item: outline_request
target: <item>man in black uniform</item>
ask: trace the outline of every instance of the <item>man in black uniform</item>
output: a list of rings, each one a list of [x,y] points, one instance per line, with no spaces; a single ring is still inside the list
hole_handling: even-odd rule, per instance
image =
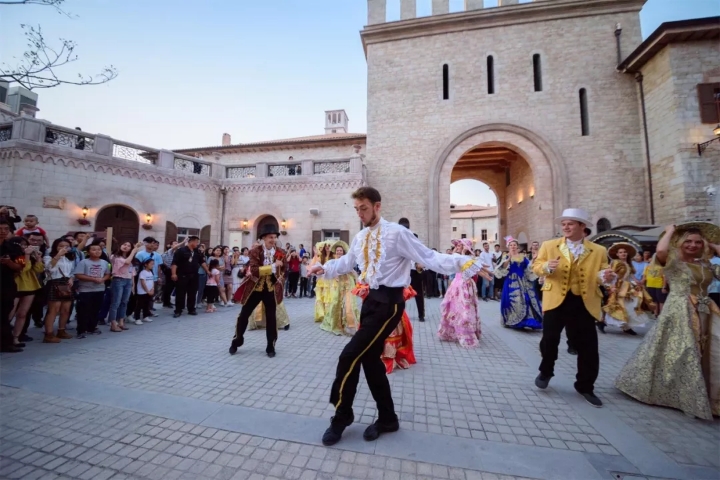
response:
[[[209,271],[203,254],[197,250],[200,240],[198,236],[190,236],[187,241],[187,245],[181,248],[177,249],[173,257],[171,268],[171,280],[175,282],[176,298],[174,318],[180,317],[186,305],[187,300],[188,315],[197,315],[196,308],[196,302],[199,283],[199,277],[198,272],[201,267],[209,274]]]
[[[415,300],[417,307],[419,319],[420,323],[425,321],[424,296],[423,267],[415,263],[415,268],[411,269],[410,274],[412,287],[416,292]],[[410,224],[408,219],[403,217],[397,223],[410,230]],[[414,234],[417,239],[417,234]]]

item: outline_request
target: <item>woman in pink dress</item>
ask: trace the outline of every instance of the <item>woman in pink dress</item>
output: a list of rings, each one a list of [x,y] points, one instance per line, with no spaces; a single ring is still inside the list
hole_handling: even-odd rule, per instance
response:
[[[460,273],[456,274],[446,293],[441,305],[441,319],[438,334],[441,340],[446,341],[458,342],[463,348],[473,348],[478,346],[481,330],[477,306],[478,300],[476,286],[477,274],[491,281],[490,275],[478,266],[473,266]],[[454,254],[467,255],[473,255],[472,242],[468,239],[457,239],[452,241]]]

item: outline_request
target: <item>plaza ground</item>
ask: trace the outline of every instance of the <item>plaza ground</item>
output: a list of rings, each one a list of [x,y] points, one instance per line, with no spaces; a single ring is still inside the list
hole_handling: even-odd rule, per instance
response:
[[[329,449],[319,443],[333,410],[327,403],[337,357],[347,339],[324,332],[313,321],[313,300],[292,298],[286,302],[291,319],[291,330],[279,332],[276,359],[264,356],[265,331],[251,331],[235,357],[226,353],[239,307],[219,308],[218,313],[172,319],[170,310],[160,308],[156,321],[114,335],[105,328],[102,335],[50,345],[40,344],[40,330],[29,329],[35,339],[23,353],[0,356],[0,478],[144,479],[344,479],[402,479],[427,478],[472,479],[717,479],[720,475],[720,421],[700,421],[674,410],[643,405],[613,389],[614,378],[643,337],[631,337],[611,328],[600,337],[601,369],[595,391],[605,404],[603,409],[592,408],[573,389],[576,358],[562,350],[549,390],[539,391],[533,384],[539,362],[539,332],[519,332],[501,328],[498,302],[480,302],[483,335],[479,348],[468,350],[436,340],[440,300],[427,300],[427,322],[418,323],[413,300],[407,307],[413,321],[417,366],[389,375],[402,430],[373,442],[362,441],[363,428],[373,421],[377,410],[362,377],[355,403],[356,424],[347,429],[340,443]]]

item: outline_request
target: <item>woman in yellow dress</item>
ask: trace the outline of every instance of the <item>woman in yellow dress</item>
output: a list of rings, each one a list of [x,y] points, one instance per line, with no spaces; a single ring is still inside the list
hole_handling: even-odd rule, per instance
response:
[[[355,272],[352,272],[327,281],[325,288],[329,301],[326,306],[325,315],[320,326],[323,330],[334,333],[336,335],[353,335],[356,329],[360,315],[360,311],[357,299],[353,292],[357,279]],[[348,252],[349,246],[343,241],[338,241],[330,247],[335,259],[340,258]]]
[[[679,409],[688,415],[708,420],[720,415],[720,308],[709,298],[708,289],[714,277],[720,280],[720,265],[711,265],[712,250],[720,255],[720,228],[710,223],[691,222],[681,225],[667,227],[658,244],[654,261],[664,266],[664,273],[670,286],[670,291],[664,307],[656,323],[648,332],[643,341],[617,377],[615,386],[624,393],[644,403]]]
[[[266,329],[266,320],[264,306],[261,302],[253,312],[248,323],[248,330],[262,329]],[[289,330],[290,326],[289,316],[285,307],[285,301],[276,306],[276,311],[277,329]]]
[[[636,280],[634,267],[629,260],[635,257],[637,250],[631,243],[619,242],[613,244],[608,250],[608,255],[612,260],[610,268],[618,276],[615,285],[611,287],[609,298],[603,309],[605,313],[605,323],[598,323],[599,330],[604,334],[605,324],[621,328],[623,332],[632,335],[637,335],[632,327],[640,327],[652,319],[652,312],[655,307],[654,302],[641,283]]]
[[[329,303],[327,288],[329,281],[321,277],[318,277],[316,282],[315,291],[315,322],[322,322],[325,316],[328,303]],[[316,264],[325,264],[330,258],[330,250],[331,244],[327,241],[323,241],[316,244],[316,254],[310,263],[310,267]]]

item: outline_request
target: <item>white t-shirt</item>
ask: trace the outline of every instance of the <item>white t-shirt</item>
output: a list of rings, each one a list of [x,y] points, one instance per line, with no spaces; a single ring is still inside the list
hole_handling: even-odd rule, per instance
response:
[[[137,286],[137,293],[140,295],[144,295],[148,293],[142,286],[141,280],[144,280],[147,287],[151,291],[154,287],[154,276],[152,271],[142,270],[139,275]]]

